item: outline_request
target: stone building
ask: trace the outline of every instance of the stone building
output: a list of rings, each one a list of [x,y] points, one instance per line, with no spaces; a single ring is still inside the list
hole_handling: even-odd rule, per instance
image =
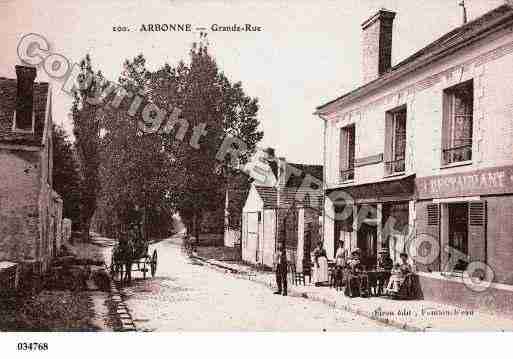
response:
[[[392,32],[395,12],[382,9],[362,24],[362,45],[363,85],[344,95],[318,107],[316,112],[325,123],[326,163],[326,241],[334,242],[343,237],[348,248],[361,247],[369,267],[374,266],[377,250],[386,247],[395,259],[403,251],[409,253],[418,272],[423,293],[425,298],[478,307],[484,305],[494,309],[511,311],[513,276],[513,114],[513,10],[505,4],[453,30],[397,64],[391,64]]]
[[[277,166],[270,166],[277,180],[268,182],[275,185],[266,185],[262,183],[252,183],[242,211],[242,258],[245,262],[269,267],[273,266],[274,256],[278,243],[284,243],[289,261],[294,262],[300,272],[304,261],[309,261],[311,252],[319,239],[320,215],[322,211],[322,166],[287,163],[284,157],[280,157],[277,161]]]
[[[17,79],[0,78],[0,169],[0,242],[0,261],[7,261],[17,263],[23,272],[31,272],[40,273],[46,270],[50,259],[57,251],[61,243],[62,219],[62,199],[52,188],[52,115],[51,90],[48,83],[34,82],[36,75],[36,68],[16,65]]]

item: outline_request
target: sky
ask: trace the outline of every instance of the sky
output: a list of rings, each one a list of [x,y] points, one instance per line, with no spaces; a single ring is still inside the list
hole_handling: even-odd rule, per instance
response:
[[[261,147],[275,147],[277,155],[295,163],[322,164],[322,121],[312,114],[316,107],[349,91],[361,84],[361,55],[360,51],[361,23],[382,7],[397,12],[394,24],[392,64],[396,63],[462,23],[462,9],[458,6],[459,0],[293,0],[289,1],[251,0],[228,1],[210,0],[127,0],[47,1],[0,0],[0,32],[3,45],[0,54],[0,76],[15,78],[14,66],[21,63],[17,56],[17,44],[24,35],[33,32],[47,38],[52,52],[63,55],[72,62],[79,62],[87,52],[91,55],[96,68],[101,70],[109,80],[117,80],[124,60],[143,53],[151,70],[166,63],[175,64],[182,59],[186,59],[192,42],[200,40],[196,27],[206,27],[211,50],[220,68],[234,81],[241,81],[247,94],[258,98],[260,103],[259,118],[264,135]],[[72,125],[68,115],[71,103],[69,96],[61,91],[62,81],[49,78],[39,69],[36,81],[52,82],[54,121],[71,133]],[[505,0],[466,0],[468,16],[471,20],[502,4]],[[140,24],[192,24],[193,32],[139,32]],[[213,32],[210,27],[214,24],[229,26],[235,24],[251,24],[262,28],[260,32]],[[112,28],[119,25],[128,27],[130,32],[113,32]]]

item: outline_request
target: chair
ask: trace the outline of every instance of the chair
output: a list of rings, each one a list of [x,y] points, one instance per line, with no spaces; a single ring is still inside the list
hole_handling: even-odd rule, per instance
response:
[[[301,272],[295,272],[294,279],[294,281],[295,285],[300,284],[306,285],[305,277],[307,277],[308,275],[309,281],[309,285],[311,282],[311,266],[309,262],[305,261],[304,263],[303,261],[303,267]]]

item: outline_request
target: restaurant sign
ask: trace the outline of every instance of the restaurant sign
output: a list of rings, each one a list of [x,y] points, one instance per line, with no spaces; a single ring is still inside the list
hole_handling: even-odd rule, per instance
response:
[[[513,166],[508,166],[504,167],[497,167],[469,172],[457,173],[448,175],[434,176],[430,177],[416,178],[416,183],[417,195],[419,199],[441,198],[450,197],[484,195],[513,193]]]

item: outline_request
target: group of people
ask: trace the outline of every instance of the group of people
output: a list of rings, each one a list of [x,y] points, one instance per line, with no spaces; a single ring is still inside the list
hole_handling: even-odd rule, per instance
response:
[[[415,297],[416,280],[411,266],[408,262],[408,255],[404,252],[400,254],[400,262],[394,265],[387,249],[383,249],[378,252],[376,267],[370,271],[365,271],[361,261],[361,252],[359,248],[352,250],[349,257],[343,243],[345,242],[341,241],[336,253],[332,280],[335,288],[340,289],[344,288],[345,295],[349,297],[362,296],[370,296],[373,289],[375,295],[386,294],[398,298],[411,298]],[[326,252],[321,242],[319,242],[312,254],[312,280],[315,286],[326,285],[329,281],[329,270]],[[275,294],[287,295],[287,258],[284,246],[280,245],[275,257],[276,280],[278,289]]]

